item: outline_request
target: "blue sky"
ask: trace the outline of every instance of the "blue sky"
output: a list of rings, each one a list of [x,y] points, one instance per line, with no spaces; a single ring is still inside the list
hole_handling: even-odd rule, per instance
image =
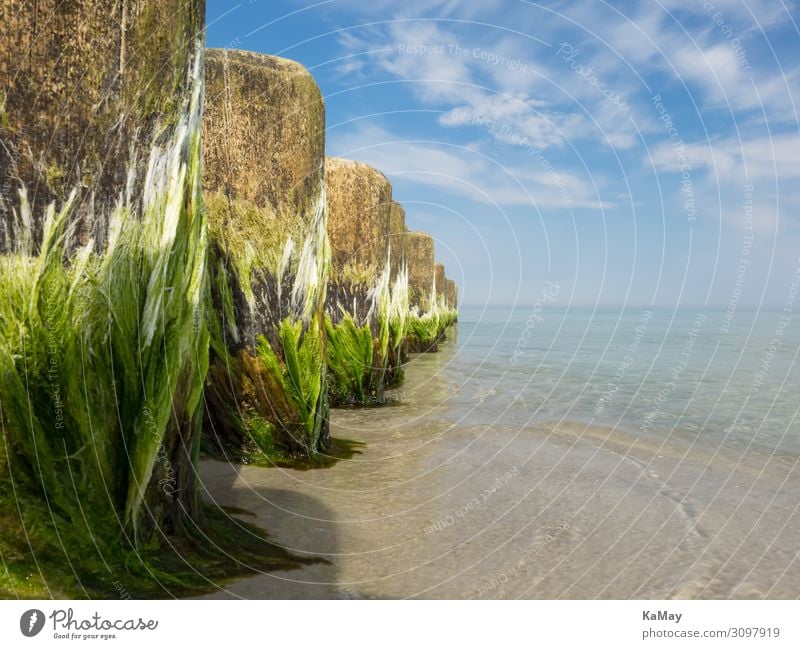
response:
[[[409,227],[433,234],[438,256],[459,286],[464,303],[533,304],[548,281],[559,283],[559,302],[585,305],[782,307],[789,295],[800,254],[800,136],[796,98],[800,99],[800,37],[797,6],[777,0],[667,0],[635,3],[419,0],[240,1],[208,3],[208,46],[254,50],[298,60],[313,72],[327,101],[327,154],[362,160],[376,166],[392,180],[395,198],[405,205]]]

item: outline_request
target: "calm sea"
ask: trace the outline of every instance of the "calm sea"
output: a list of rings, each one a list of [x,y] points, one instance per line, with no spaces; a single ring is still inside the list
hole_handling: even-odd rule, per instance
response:
[[[548,422],[580,422],[616,427],[644,440],[685,440],[705,449],[789,456],[800,454],[800,363],[800,325],[777,310],[756,312],[688,309],[673,310],[641,308],[601,309],[559,308],[545,301],[536,306],[462,307],[454,346],[441,373],[453,389],[449,401],[469,423],[516,427]]]

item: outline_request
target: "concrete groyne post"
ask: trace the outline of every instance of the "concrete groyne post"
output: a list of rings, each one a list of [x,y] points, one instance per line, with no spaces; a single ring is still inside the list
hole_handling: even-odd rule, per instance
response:
[[[408,333],[409,302],[408,271],[406,244],[407,227],[405,217],[405,210],[400,203],[393,201],[391,207],[389,232],[390,246],[390,280],[391,286],[390,333],[389,357],[387,362],[386,381],[387,385],[397,385],[402,379],[402,365],[407,355],[406,350],[406,341]]]
[[[435,265],[434,278],[434,284],[437,303],[442,304],[444,303],[445,295],[445,288],[446,284],[445,277],[445,266],[442,264],[437,262]]]
[[[332,399],[335,403],[368,404],[382,401],[392,343],[392,297],[399,269],[395,264],[392,242],[392,227],[398,227],[397,218],[402,215],[393,202],[391,184],[383,174],[368,165],[355,161],[331,158],[326,160],[326,182],[332,262],[332,272],[328,293],[329,380]]]
[[[457,286],[454,280],[450,279],[445,279],[445,299],[447,307],[454,310],[457,310],[458,305]]]
[[[392,279],[396,278],[406,261],[406,239],[407,229],[405,217],[405,211],[403,207],[400,203],[393,201],[391,205],[389,232],[389,239],[391,259],[391,269]]]
[[[406,236],[406,256],[408,267],[408,276],[410,313],[408,330],[407,347],[409,352],[432,352],[437,350],[438,326],[434,316],[435,306],[433,293],[435,273],[434,240],[430,235],[420,232],[408,232]]]
[[[430,235],[420,232],[408,232],[406,236],[406,257],[408,265],[409,281],[409,300],[411,308],[416,308],[421,313],[428,311],[431,306],[430,300],[434,277],[434,241]]]
[[[0,399],[17,489],[27,480],[74,525],[109,508],[137,540],[155,529],[174,533],[201,513],[196,491],[197,422],[208,348],[201,302],[206,280],[206,232],[200,197],[200,116],[202,112],[204,1],[130,0],[114,3],[44,0],[0,0],[0,282],[7,294],[0,297],[4,330]],[[24,388],[29,405],[21,420],[15,406]],[[79,485],[67,490],[71,469],[80,475]],[[113,540],[114,526],[103,525],[103,535]],[[26,510],[33,513],[38,505],[32,500]],[[26,336],[7,336],[15,328]]]
[[[330,265],[324,181],[324,105],[317,83],[302,65],[282,58],[235,50],[209,50],[206,59],[206,110],[203,124],[205,153],[204,188],[210,230],[213,310],[218,316],[212,331],[212,360],[207,392],[210,413],[205,427],[214,445],[238,457],[262,454],[307,458],[326,448],[328,436],[326,383],[326,336],[323,311]]]
[[[205,3],[198,0],[127,0],[113,5],[86,0],[1,0],[0,5],[0,217],[0,249],[8,250],[12,215],[20,185],[25,186],[31,211],[34,240],[40,239],[45,209],[51,202],[62,203],[76,189],[72,219],[77,229],[73,247],[92,238],[99,244],[105,240],[110,214],[133,174],[131,195],[141,195],[151,147],[167,141],[171,125],[185,104],[190,61],[202,44]]]

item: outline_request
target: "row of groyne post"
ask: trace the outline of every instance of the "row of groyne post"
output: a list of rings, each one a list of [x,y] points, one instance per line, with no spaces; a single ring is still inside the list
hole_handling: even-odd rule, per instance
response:
[[[405,213],[383,173],[361,162],[325,157],[325,101],[312,75],[297,62],[249,51],[204,49],[205,3],[200,0],[126,0],[116,3],[0,0],[0,292],[0,426],[0,554],[19,558],[0,578],[0,591],[9,595],[102,594],[115,582],[104,571],[125,570],[133,592],[147,592],[154,575],[177,588],[193,588],[199,573],[168,564],[177,544],[185,557],[201,557],[207,570],[241,570],[245,542],[203,502],[197,477],[203,453],[240,461],[312,463],[330,451],[330,406],[372,406],[384,402],[384,390],[400,383],[409,353],[434,351],[457,316],[457,288],[434,258],[434,241],[428,234],[407,231]],[[210,538],[219,544],[219,554],[197,549]]]

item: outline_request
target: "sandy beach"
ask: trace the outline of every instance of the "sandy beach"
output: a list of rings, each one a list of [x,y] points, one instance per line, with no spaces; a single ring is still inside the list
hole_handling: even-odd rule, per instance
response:
[[[800,472],[794,459],[702,452],[684,440],[644,441],[617,429],[564,422],[550,422],[519,428],[495,424],[469,425],[470,414],[455,357],[457,344],[450,340],[438,354],[415,357],[394,405],[374,409],[333,411],[333,435],[365,442],[362,454],[325,470],[301,471],[204,462],[201,473],[208,499],[252,513],[241,517],[268,530],[272,540],[299,555],[324,558],[326,562],[291,571],[263,574],[224,585],[208,597],[247,598],[790,598],[800,597],[800,567],[796,539],[800,537],[800,515],[795,495],[800,487]]]

